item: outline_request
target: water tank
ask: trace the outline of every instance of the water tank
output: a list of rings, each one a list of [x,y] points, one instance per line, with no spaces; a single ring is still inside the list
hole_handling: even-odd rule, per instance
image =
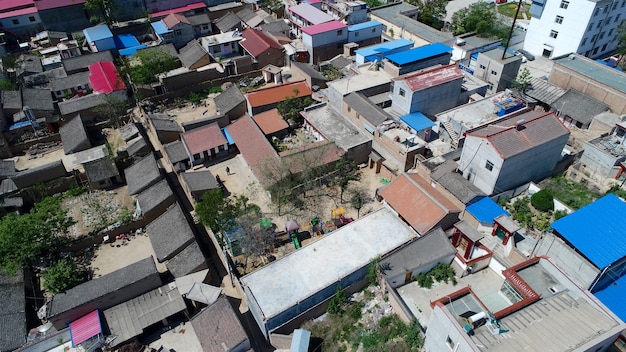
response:
[[[484,310],[473,315],[468,318],[468,324],[473,328],[475,328],[483,322],[486,318],[486,312],[485,314]]]

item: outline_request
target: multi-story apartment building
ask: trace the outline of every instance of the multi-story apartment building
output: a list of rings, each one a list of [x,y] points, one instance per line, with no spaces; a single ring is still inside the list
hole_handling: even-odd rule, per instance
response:
[[[540,55],[550,58],[557,57],[571,53],[577,53],[592,58],[596,58],[609,53],[617,48],[617,28],[626,16],[626,0],[533,0],[530,11],[532,16],[525,38],[524,49],[533,54]]]

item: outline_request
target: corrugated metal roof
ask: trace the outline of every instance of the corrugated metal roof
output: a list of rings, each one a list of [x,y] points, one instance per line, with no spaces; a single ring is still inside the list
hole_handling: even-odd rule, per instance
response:
[[[303,3],[299,5],[293,6],[289,8],[289,12],[294,13],[314,25],[326,22],[332,21],[333,17],[320,10],[316,8],[311,5]]]
[[[595,296],[615,314],[622,320],[626,322],[626,304],[624,304],[624,297],[626,297],[626,276],[622,276],[622,277],[615,281],[614,284],[611,284],[601,291],[594,293]]]
[[[410,127],[416,131],[421,131],[432,127],[436,124],[426,116],[420,112],[417,112],[402,116],[399,118]]]
[[[489,197],[484,197],[484,198],[466,207],[467,212],[473,215],[476,219],[482,223],[493,223],[494,219],[499,216],[503,215],[510,216],[510,214],[504,209]]]
[[[582,208],[554,222],[552,228],[595,265],[600,269],[604,268],[622,258],[626,255],[626,238],[624,234],[623,218],[626,213],[626,203],[613,194],[609,194]]]
[[[340,21],[333,20],[328,22],[323,23],[302,28],[302,32],[303,32],[309,35],[314,35],[328,32],[345,28],[348,26]],[[347,32],[345,36],[347,37]]]
[[[558,87],[549,83],[548,81],[541,78],[534,78],[531,82],[530,87],[524,92],[529,96],[537,100],[550,105],[565,93],[565,90]]]
[[[106,24],[102,24],[96,26],[84,29],[83,32],[88,42],[93,42],[104,39],[109,38],[113,38],[113,35],[109,28]]]
[[[394,54],[387,57],[387,59],[399,65],[403,65],[421,60],[435,56],[445,53],[452,52],[452,48],[446,45],[439,43],[432,43],[406,51],[399,53]]]
[[[407,50],[411,48],[414,44],[414,43],[406,39],[399,39],[392,41],[383,43],[363,48],[355,51],[355,54],[363,56],[371,61],[377,57],[374,56],[380,56],[385,57],[388,55],[402,51],[402,49]],[[373,56],[373,58],[369,58]]]
[[[102,331],[99,314],[98,310],[94,310],[94,311],[70,323],[70,331],[72,342],[72,346],[75,347],[84,342],[92,337],[97,335],[101,333]]]
[[[377,21],[366,21],[368,22],[363,22],[358,24],[352,25],[348,27],[348,31],[357,31],[363,29],[379,26],[383,26],[381,25],[383,24]]]

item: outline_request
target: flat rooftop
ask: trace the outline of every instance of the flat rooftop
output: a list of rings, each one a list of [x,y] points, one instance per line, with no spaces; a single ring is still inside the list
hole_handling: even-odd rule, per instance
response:
[[[552,60],[557,64],[561,65],[599,82],[607,85],[626,94],[626,73],[618,71],[614,69],[577,54],[569,54]]]
[[[366,64],[362,65],[357,68],[358,72],[353,75],[345,77],[344,78],[327,83],[328,86],[333,88],[338,91],[344,96],[352,92],[358,91],[388,83],[390,82],[392,77],[383,70],[379,70],[375,71],[369,70],[370,64]]]
[[[301,113],[314,127],[328,139],[332,141],[339,147],[345,150],[366,143],[372,139],[366,135],[339,113],[332,109],[327,104],[323,103],[306,109]]]
[[[506,98],[506,92],[501,92],[477,101],[462,105],[452,109],[436,114],[437,120],[443,122],[447,122],[452,120],[463,125],[467,129],[471,129],[485,124],[500,118],[497,114],[499,107],[496,106],[496,102]]]
[[[371,260],[396,248],[415,237],[416,233],[388,208],[383,208],[361,218],[302,248],[243,277],[241,282],[251,291],[258,306],[266,319],[273,317],[308,297],[335,283],[343,277],[368,264]]]
[[[617,158],[619,157],[626,156],[626,145],[621,143],[622,138],[613,134],[611,134],[606,136],[602,136],[588,141],[587,143],[594,146],[605,153],[613,156]]]
[[[240,32],[234,31],[227,32],[208,36],[206,36],[201,38],[201,41],[204,47],[227,43],[235,41],[239,41],[243,39]]]

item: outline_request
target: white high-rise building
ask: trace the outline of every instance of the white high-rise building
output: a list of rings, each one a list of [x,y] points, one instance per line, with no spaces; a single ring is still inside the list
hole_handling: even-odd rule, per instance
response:
[[[626,0],[533,0],[530,10],[532,18],[528,27],[523,48],[533,54],[551,58],[575,52],[591,58],[601,57],[615,50],[617,46],[617,29],[626,16]]]

